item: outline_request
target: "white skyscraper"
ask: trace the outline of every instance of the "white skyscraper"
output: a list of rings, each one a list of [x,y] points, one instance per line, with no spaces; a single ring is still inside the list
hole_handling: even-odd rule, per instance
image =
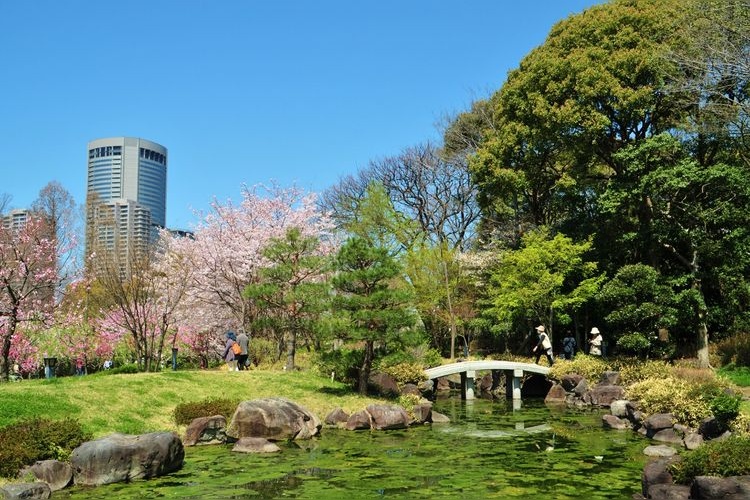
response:
[[[145,250],[155,239],[159,228],[165,227],[166,207],[167,149],[159,144],[139,138],[116,137],[95,140],[88,143],[87,194],[88,205],[87,217],[86,250],[88,256],[95,249],[114,251],[126,262],[132,252]]]

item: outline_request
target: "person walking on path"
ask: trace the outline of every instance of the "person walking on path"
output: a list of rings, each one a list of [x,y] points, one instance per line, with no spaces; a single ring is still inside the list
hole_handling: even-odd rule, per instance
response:
[[[538,344],[532,349],[536,354],[536,358],[535,362],[537,365],[542,354],[546,354],[548,360],[549,366],[552,366],[554,362],[552,350],[552,345],[543,325],[536,326],[536,331],[538,335]]]
[[[566,331],[566,335],[563,339],[562,344],[563,355],[566,360],[572,360],[575,355],[577,346],[576,340],[572,335],[570,331]]]
[[[237,371],[237,362],[233,347],[236,342],[236,336],[233,332],[229,331],[225,333],[226,342],[225,343],[225,349],[222,356],[226,363],[229,371]]]
[[[595,356],[602,356],[602,345],[603,339],[601,333],[597,327],[593,327],[590,332],[590,337],[588,341],[589,345],[590,345],[589,354]]]
[[[243,331],[237,335],[237,343],[239,344],[241,351],[237,357],[237,361],[238,369],[241,371],[248,369],[249,344],[249,338],[247,334]]]

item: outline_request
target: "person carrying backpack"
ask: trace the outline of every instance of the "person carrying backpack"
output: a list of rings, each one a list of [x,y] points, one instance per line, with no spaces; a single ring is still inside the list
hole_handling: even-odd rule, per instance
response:
[[[233,331],[229,331],[225,333],[225,339],[226,339],[224,352],[222,356],[227,364],[228,371],[237,371],[237,361],[235,351],[239,346],[236,341],[237,340],[236,336]]]
[[[575,338],[572,335],[570,331],[566,331],[566,335],[563,339],[562,344],[563,355],[565,359],[570,360],[575,356],[577,345]]]

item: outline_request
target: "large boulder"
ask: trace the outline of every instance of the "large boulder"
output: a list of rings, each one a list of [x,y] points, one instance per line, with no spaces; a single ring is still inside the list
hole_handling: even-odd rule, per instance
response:
[[[565,390],[562,385],[558,384],[554,384],[550,389],[545,398],[545,403],[566,403],[567,394]]]
[[[227,442],[227,438],[226,431],[227,421],[225,417],[221,415],[206,417],[200,417],[193,420],[188,426],[185,433],[185,439],[183,444],[186,446],[205,445],[222,444]]]
[[[604,371],[601,376],[600,381],[598,385],[620,385],[621,379],[619,371]]]
[[[26,478],[30,474],[38,480],[47,483],[53,492],[63,489],[72,483],[73,477],[73,470],[70,464],[54,460],[38,461],[33,465],[22,468],[18,475],[20,479]]]
[[[578,374],[573,373],[571,374],[566,374],[562,376],[561,383],[563,387],[564,387],[566,391],[572,392],[575,387],[579,384],[584,377]]]
[[[714,499],[737,500],[746,499],[750,498],[750,476],[739,476],[723,478],[710,476],[697,476],[692,483],[690,498],[697,499]]]
[[[361,410],[352,414],[347,421],[346,426],[346,430],[357,430],[372,429],[371,415],[365,410]]]
[[[604,407],[608,407],[614,401],[623,399],[625,392],[623,387],[614,385],[600,385],[595,386],[585,393],[583,400],[587,403]]]
[[[623,420],[618,417],[614,415],[608,414],[602,415],[602,422],[605,428],[613,429],[618,430],[622,430],[629,429],[630,425],[627,420]]]
[[[271,440],[287,440],[308,439],[318,434],[322,426],[320,420],[313,414],[301,406],[287,399],[276,397],[244,401],[239,404],[233,416],[226,435],[235,439],[246,437],[261,437]]]
[[[675,458],[669,459],[661,458],[650,461],[644,468],[642,474],[642,494],[648,498],[649,488],[657,484],[673,484],[673,479],[672,475],[669,471],[669,466],[677,460],[680,460]]]
[[[672,484],[656,484],[648,488],[648,496],[646,498],[653,500],[688,500],[690,498],[690,486],[686,485]]]
[[[399,406],[394,405],[376,404],[367,406],[366,411],[370,414],[372,423],[372,428],[378,430],[402,429],[408,427],[411,419],[405,409]]]
[[[333,410],[325,417],[324,421],[326,425],[337,426],[341,425],[345,425],[350,416],[342,409],[343,408],[338,407]]]
[[[92,486],[161,476],[178,470],[183,466],[184,452],[183,444],[175,433],[167,432],[155,432],[150,434],[136,435],[114,434],[97,440],[84,443],[73,451],[71,457],[75,484]]]
[[[658,432],[664,429],[672,429],[674,424],[674,415],[667,413],[662,413],[660,414],[653,414],[646,418],[642,423],[643,427],[646,431],[645,435],[650,438],[654,436]]]
[[[368,383],[370,389],[371,389],[377,394],[382,396],[391,397],[397,396],[401,394],[397,381],[392,375],[381,372],[373,372],[370,376]]]
[[[716,418],[712,416],[704,418],[699,425],[698,432],[702,435],[705,440],[709,440],[718,438],[722,434],[723,430],[722,427]]]
[[[0,487],[0,498],[11,500],[21,499],[26,500],[44,500],[49,499],[52,493],[49,485],[45,482],[36,482],[32,483],[11,483]]]
[[[432,411],[432,403],[428,402],[424,402],[414,405],[413,409],[414,417],[414,423],[423,424],[431,421]]]

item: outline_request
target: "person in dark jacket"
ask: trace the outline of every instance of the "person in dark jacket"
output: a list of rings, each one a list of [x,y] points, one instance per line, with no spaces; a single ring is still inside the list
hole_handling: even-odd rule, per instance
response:
[[[565,336],[562,342],[562,349],[563,355],[565,359],[570,360],[574,358],[576,352],[577,344],[575,339],[572,335],[570,331],[567,331]]]

